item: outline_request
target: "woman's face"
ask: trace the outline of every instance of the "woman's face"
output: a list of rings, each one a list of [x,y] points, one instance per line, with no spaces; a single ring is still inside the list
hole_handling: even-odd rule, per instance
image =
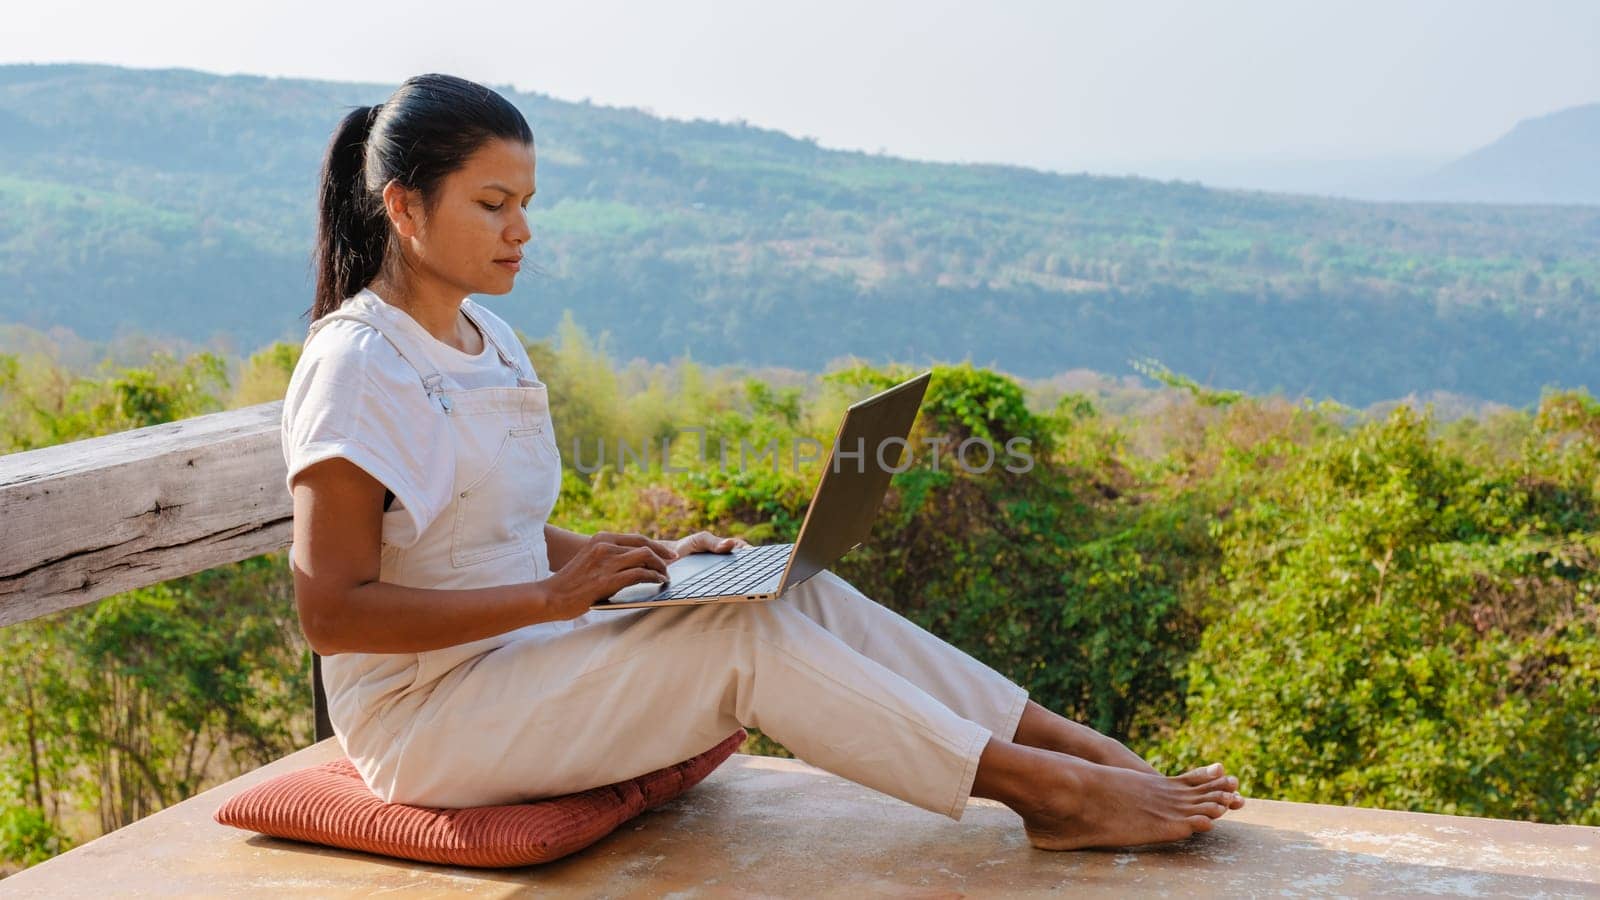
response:
[[[526,209],[535,192],[535,156],[533,144],[494,138],[474,152],[463,166],[443,178],[437,186],[430,206],[410,205],[419,214],[411,218],[412,228],[401,228],[401,238],[411,262],[431,277],[449,284],[463,294],[503,295],[511,290],[522,259],[524,245],[531,238]]]

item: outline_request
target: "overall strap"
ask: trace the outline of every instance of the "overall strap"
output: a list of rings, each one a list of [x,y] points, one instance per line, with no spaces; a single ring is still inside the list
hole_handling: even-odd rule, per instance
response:
[[[311,325],[305,343],[309,343],[323,325],[333,320],[343,319],[359,322],[374,329],[387,340],[400,356],[418,375],[431,402],[436,400],[447,415],[452,411],[447,397],[443,395],[443,374],[428,362],[427,355],[419,351],[408,355],[405,345],[409,342],[409,337],[389,327],[378,317],[361,312],[341,308],[325,315]]]
[[[494,348],[501,361],[507,366],[515,371],[520,377],[526,377],[528,373],[524,372],[523,367],[516,357],[507,350],[495,336],[492,330],[483,323],[475,316],[467,312],[466,306],[462,305],[462,312],[478,329],[480,333]]]
[[[327,314],[311,324],[303,345],[304,349],[327,322],[343,319],[362,323],[374,329],[388,341],[404,361],[417,373],[428,396],[432,399],[440,392],[443,378],[442,374],[426,364],[426,356],[420,353],[409,355],[402,346],[404,338],[398,338],[376,317],[346,309],[340,309]],[[388,513],[397,495],[386,487],[383,508]],[[447,415],[450,411],[448,401],[443,395],[436,397]],[[424,365],[420,368],[415,360],[422,360]]]

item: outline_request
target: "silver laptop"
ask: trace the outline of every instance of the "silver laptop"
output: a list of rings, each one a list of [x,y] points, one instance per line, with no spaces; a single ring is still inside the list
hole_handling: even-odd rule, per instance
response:
[[[771,600],[821,571],[866,540],[903,449],[932,373],[926,372],[850,406],[844,416],[795,543],[741,548],[731,553],[695,553],[669,563],[667,584],[645,583],[632,585],[591,606],[592,610]]]

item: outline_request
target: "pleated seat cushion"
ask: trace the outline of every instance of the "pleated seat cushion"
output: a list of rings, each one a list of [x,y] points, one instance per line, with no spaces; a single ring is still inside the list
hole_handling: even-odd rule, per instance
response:
[[[474,867],[509,867],[549,862],[585,848],[642,812],[669,801],[704,779],[738,749],[747,735],[742,727],[711,749],[685,761],[631,779],[573,794],[526,803],[458,809],[443,809],[384,803],[371,792],[347,758],[290,772],[259,784],[229,799],[215,814],[217,822],[271,836],[425,862]]]

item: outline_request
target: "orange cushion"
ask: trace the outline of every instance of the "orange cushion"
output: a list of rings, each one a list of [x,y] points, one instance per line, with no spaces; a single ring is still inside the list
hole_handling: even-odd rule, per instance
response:
[[[631,779],[573,794],[526,803],[458,809],[443,809],[384,803],[371,792],[347,758],[280,775],[228,799],[214,816],[217,822],[273,836],[431,863],[481,867],[521,866],[552,861],[587,847],[643,811],[669,801],[701,781],[736,751],[747,735],[742,727],[711,749],[688,760]]]

